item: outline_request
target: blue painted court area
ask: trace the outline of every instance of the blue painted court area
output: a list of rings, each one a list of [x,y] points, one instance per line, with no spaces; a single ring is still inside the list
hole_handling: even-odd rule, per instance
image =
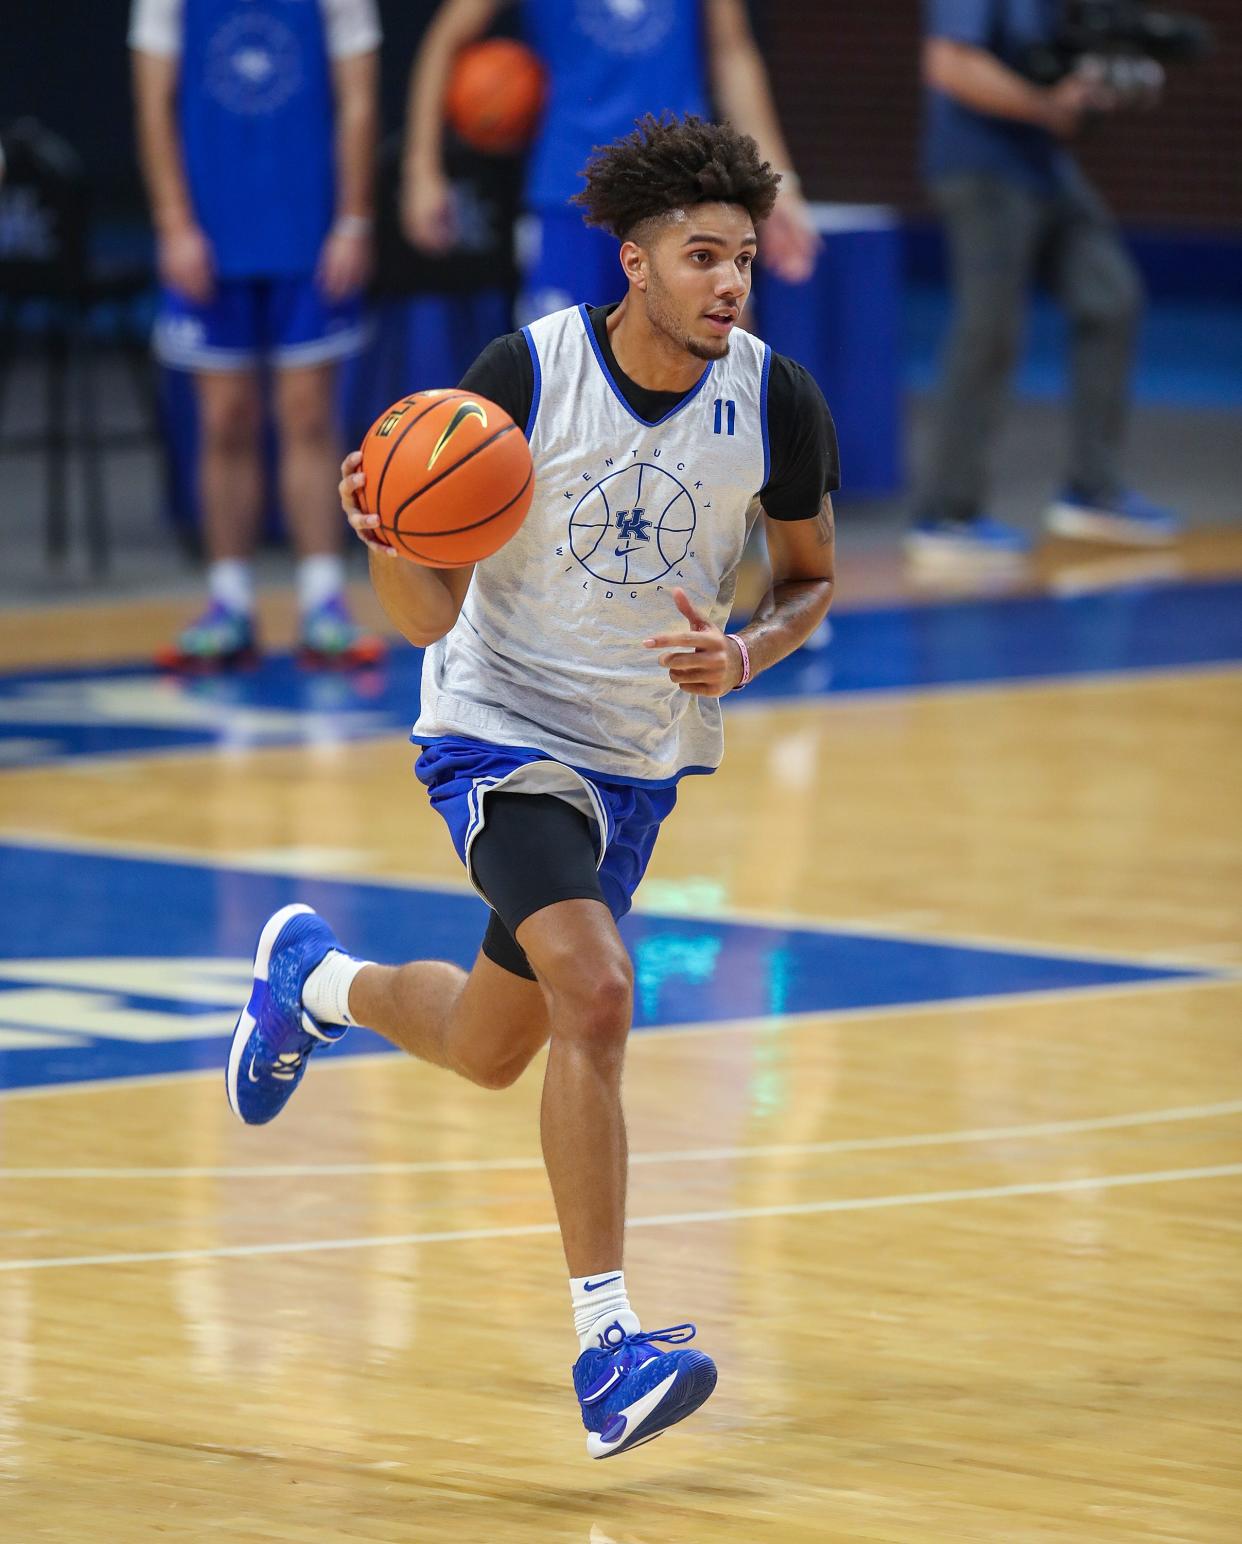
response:
[[[0,1090],[221,1067],[234,1019],[249,990],[249,965],[258,930],[270,912],[294,900],[308,901],[330,920],[348,947],[385,961],[436,956],[470,964],[484,926],[484,905],[471,895],[302,878],[0,844],[0,888],[13,899],[0,940]],[[1135,966],[1111,961],[645,914],[622,924],[636,969],[635,1028],[740,1020],[759,1016],[851,1010],[1203,977],[1211,973]],[[333,1057],[388,1048],[376,1036],[356,1030],[332,1053]]]
[[[1070,598],[1040,596],[842,612],[834,618],[832,644],[820,653],[802,651],[761,676],[739,701],[914,689],[1242,662],[1242,582],[1152,584]],[[347,675],[306,672],[287,657],[267,658],[257,670],[230,677],[181,680],[160,676],[147,666],[0,675],[0,766],[34,765],[90,755],[146,755],[215,748],[225,750],[305,743],[315,745],[407,733],[417,714],[421,652],[399,646],[383,668]]]

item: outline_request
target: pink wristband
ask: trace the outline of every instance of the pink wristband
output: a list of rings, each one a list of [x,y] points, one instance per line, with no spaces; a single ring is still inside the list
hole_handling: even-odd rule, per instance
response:
[[[727,635],[738,647],[741,653],[743,670],[741,678],[737,685],[734,689],[740,689],[748,684],[751,679],[751,669],[749,653],[746,644],[739,635]]]

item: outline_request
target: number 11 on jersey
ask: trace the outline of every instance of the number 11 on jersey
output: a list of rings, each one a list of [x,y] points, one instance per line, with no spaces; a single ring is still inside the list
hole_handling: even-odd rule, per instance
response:
[[[719,398],[714,401],[714,433],[719,435],[726,431],[729,436],[735,435],[736,415],[736,404],[734,400],[725,401]],[[727,431],[722,427],[727,420]]]

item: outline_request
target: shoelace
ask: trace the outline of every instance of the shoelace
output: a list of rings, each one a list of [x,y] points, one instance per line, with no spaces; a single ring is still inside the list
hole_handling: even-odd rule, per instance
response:
[[[658,1341],[670,1344],[682,1344],[694,1338],[697,1332],[693,1324],[687,1323],[660,1330],[641,1331],[625,1336],[619,1341],[604,1348],[611,1359],[611,1363],[579,1397],[584,1407],[596,1404],[612,1391],[625,1375],[654,1359],[654,1353],[642,1361],[633,1358],[627,1365],[617,1355],[631,1349],[650,1348],[650,1343]]]
[[[659,1330],[641,1330],[631,1335],[626,1335],[620,1344],[624,1345],[647,1342],[659,1341],[671,1344],[681,1344],[693,1339],[698,1331],[693,1323],[686,1323]]]
[[[306,1058],[307,1050],[285,1052],[278,1055],[271,1069],[270,1076],[282,1080],[291,1080],[296,1076]]]

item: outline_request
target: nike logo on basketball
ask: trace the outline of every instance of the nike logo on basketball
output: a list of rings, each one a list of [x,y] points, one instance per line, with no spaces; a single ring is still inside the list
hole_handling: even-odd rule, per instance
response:
[[[612,1277],[593,1282],[589,1281],[584,1283],[584,1290],[590,1292],[617,1281],[621,1279],[621,1275],[615,1275]]]
[[[471,417],[477,417],[486,429],[488,421],[485,410],[477,403],[470,401],[459,405],[437,442],[427,464],[428,470],[432,468],[454,434],[464,421]]]

